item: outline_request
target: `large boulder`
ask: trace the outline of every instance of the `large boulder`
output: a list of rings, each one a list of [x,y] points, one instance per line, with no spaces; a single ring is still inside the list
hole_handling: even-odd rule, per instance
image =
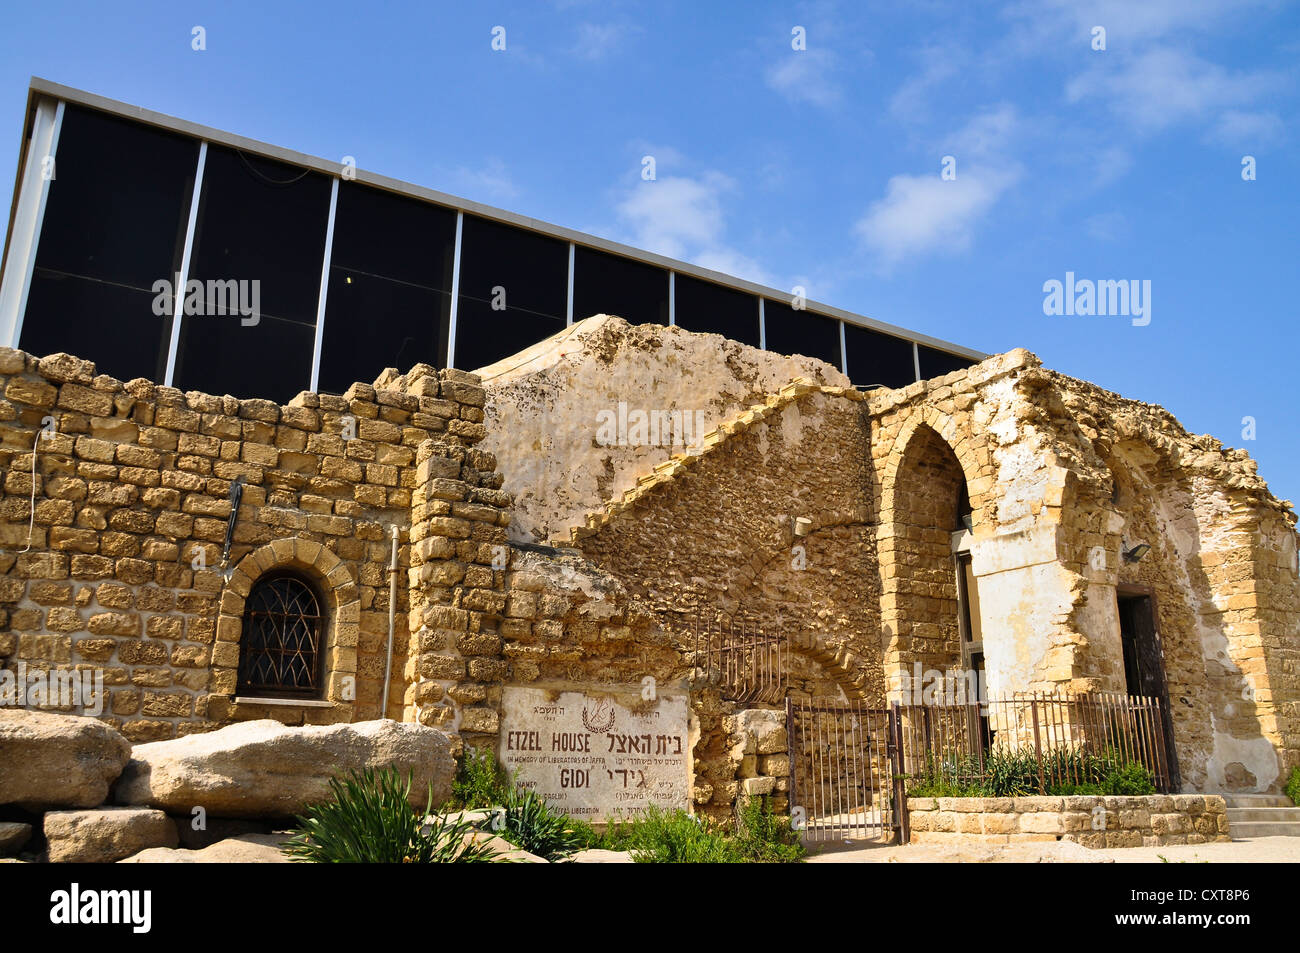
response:
[[[351,769],[396,767],[404,779],[412,773],[411,804],[423,809],[430,784],[436,805],[450,797],[455,768],[451,737],[435,728],[386,720],[324,726],[290,727],[269,719],[231,725],[220,730],[137,746],[116,788],[116,799],[119,804],[146,805],[189,817],[197,806],[215,817],[288,817],[303,814],[308,806],[330,799],[329,778],[346,775]]]
[[[95,863],[111,863],[149,848],[174,848],[179,840],[174,822],[163,811],[134,808],[101,808],[91,810],[47,812],[44,817],[44,829],[50,862]]]
[[[15,804],[31,809],[98,806],[106,800],[111,784],[118,778],[129,759],[131,747],[129,741],[111,726],[95,718],[0,707],[0,804]]]
[[[236,837],[224,839],[198,850],[151,848],[117,862],[120,863],[290,863],[290,858],[280,850],[280,844],[288,838],[285,834],[244,834]]]

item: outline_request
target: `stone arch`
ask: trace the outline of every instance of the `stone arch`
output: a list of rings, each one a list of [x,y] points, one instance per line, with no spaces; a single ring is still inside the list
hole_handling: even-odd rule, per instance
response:
[[[881,519],[877,534],[877,549],[881,582],[881,624],[887,691],[897,693],[916,662],[925,670],[949,671],[962,663],[958,610],[957,586],[951,553],[951,533],[957,528],[958,500],[963,489],[969,500],[975,536],[981,535],[988,517],[988,488],[992,486],[991,461],[981,464],[980,438],[960,431],[956,419],[927,406],[914,413],[897,432],[881,477]]]
[[[275,708],[331,708],[334,720],[345,720],[351,717],[354,704],[357,666],[357,649],[360,633],[360,601],[358,588],[347,566],[332,552],[318,542],[303,539],[285,538],[254,549],[233,567],[220,600],[210,684],[213,696],[224,696],[227,705],[234,700],[245,604],[254,583],[267,573],[278,570],[294,570],[313,580],[324,597],[329,618],[322,649],[324,681],[323,701],[287,701]],[[262,713],[262,708],[253,703],[254,714]]]

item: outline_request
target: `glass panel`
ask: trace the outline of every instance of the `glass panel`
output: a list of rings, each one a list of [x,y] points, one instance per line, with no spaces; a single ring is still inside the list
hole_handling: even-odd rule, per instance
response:
[[[196,141],[69,104],[65,109],[19,347],[39,356],[65,350],[95,362],[99,370],[124,380],[140,377],[162,380],[170,331],[170,316],[154,314],[155,281],[173,281],[181,256],[199,147]]]
[[[766,299],[764,305],[764,317],[766,346],[769,351],[790,355],[798,354],[818,358],[832,365],[838,370],[841,366],[841,356],[839,325],[837,320],[805,310],[797,310],[786,304]]]
[[[678,274],[675,279],[675,320],[677,325],[691,331],[721,334],[731,339],[757,347],[760,342],[757,299],[752,295],[709,282]]]
[[[322,174],[217,146],[208,149],[191,272],[191,278],[205,283],[201,314],[184,316],[176,372],[176,387],[245,398],[258,397],[284,402],[309,386],[331,179]],[[239,313],[227,313],[208,282],[238,282],[244,309]],[[259,314],[244,316],[256,302]]]
[[[668,325],[668,273],[664,269],[576,245],[574,269],[574,321],[602,313],[619,316],[633,324],[653,323]]]
[[[455,211],[349,182],[341,182],[339,188],[322,347],[319,390],[342,394],[353,382],[371,383],[386,366],[404,372],[420,361],[439,367],[445,366],[454,259]]]
[[[919,349],[919,359],[921,378],[926,379],[943,376],[954,371],[966,368],[976,363],[969,359],[921,345]]]
[[[524,349],[566,327],[568,244],[559,240],[466,214],[463,219],[461,272],[455,356],[455,366],[469,370],[484,367]]]
[[[911,342],[906,340],[846,323],[844,328],[848,375],[855,386],[881,385],[892,388],[905,386],[916,381]]]

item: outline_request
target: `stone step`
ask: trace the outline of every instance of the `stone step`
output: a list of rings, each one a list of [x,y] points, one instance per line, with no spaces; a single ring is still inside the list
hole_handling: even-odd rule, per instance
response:
[[[1300,823],[1300,808],[1294,807],[1239,807],[1237,808],[1228,808],[1226,812],[1231,824],[1235,825],[1240,822]]]
[[[1234,840],[1274,836],[1285,836],[1300,837],[1300,822],[1249,822],[1237,823],[1230,820],[1230,831]]]
[[[1294,807],[1290,799],[1283,795],[1277,794],[1222,794],[1227,808],[1243,808]]]

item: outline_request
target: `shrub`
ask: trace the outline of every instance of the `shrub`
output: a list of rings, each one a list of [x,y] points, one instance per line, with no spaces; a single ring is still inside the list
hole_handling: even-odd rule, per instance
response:
[[[1285,792],[1295,805],[1300,806],[1300,766],[1292,769],[1288,782],[1285,787]]]
[[[457,809],[479,809],[504,804],[513,787],[509,775],[498,762],[490,749],[466,748],[458,760],[457,772],[452,784],[452,797],[448,806]]]
[[[799,834],[792,826],[790,817],[772,813],[770,801],[760,797],[750,797],[742,807],[737,820],[737,846],[746,860],[763,863],[788,863],[801,861],[805,853]]]
[[[1111,766],[1102,780],[1101,787],[1106,795],[1149,795],[1155,793],[1155,787],[1151,774],[1143,765],[1135,763]]]
[[[577,824],[565,815],[552,812],[543,799],[530,790],[514,789],[506,796],[503,837],[522,849],[551,862],[584,848],[588,841],[587,833],[577,828]],[[588,828],[594,835],[594,829]]]
[[[449,863],[487,862],[493,860],[496,852],[486,845],[466,843],[464,837],[473,830],[467,822],[452,822],[440,816],[427,825],[423,821],[432,806],[431,788],[424,812],[416,812],[409,803],[411,780],[403,781],[396,769],[389,767],[378,775],[368,768],[361,772],[351,771],[346,779],[330,778],[332,799],[309,808],[305,817],[299,817],[292,838],[281,848],[294,860],[333,863]]]
[[[637,863],[740,863],[745,859],[734,843],[719,826],[705,818],[694,816],[682,810],[666,811],[652,804],[620,831],[620,841]]]

